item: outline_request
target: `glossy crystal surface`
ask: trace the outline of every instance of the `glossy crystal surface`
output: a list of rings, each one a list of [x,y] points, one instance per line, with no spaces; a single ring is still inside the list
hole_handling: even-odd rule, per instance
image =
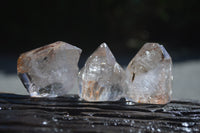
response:
[[[78,66],[77,66],[79,58],[81,53],[81,49],[64,42],[59,41],[54,43],[38,48],[22,54],[21,55],[18,60],[17,67],[18,75],[25,87],[32,97],[52,97],[61,96],[69,94],[78,94]]]
[[[126,92],[126,97],[130,100],[141,103],[166,104],[165,103],[169,102],[171,98],[171,94],[172,90],[171,91],[172,71],[172,61],[170,56],[167,52],[163,46],[156,43],[146,43],[140,50],[136,55],[130,62],[126,70],[126,75],[128,84],[128,88]]]
[[[88,101],[112,101],[119,100],[123,95],[123,90],[125,87],[124,81],[125,77],[125,73],[123,69],[121,67],[116,61],[113,55],[108,47],[105,43],[102,43],[97,49],[87,60],[84,67],[82,69],[79,74],[81,87],[81,93],[80,91],[81,98],[82,98]]]

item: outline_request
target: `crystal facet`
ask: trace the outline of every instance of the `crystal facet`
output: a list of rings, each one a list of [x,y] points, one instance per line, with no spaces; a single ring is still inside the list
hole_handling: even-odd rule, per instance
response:
[[[22,54],[19,58],[17,63],[17,67],[18,75],[25,87],[32,97],[51,97],[62,96],[68,94],[78,94],[78,66],[77,66],[80,55],[82,51],[82,50],[76,47],[64,42],[59,41],[54,43],[53,43]]]
[[[113,55],[108,47],[105,43],[102,43],[98,48],[87,60],[84,67],[82,69],[79,73],[80,80],[81,86],[81,97],[86,100],[89,101],[113,101],[118,100],[122,97],[123,93],[124,84],[125,76],[125,72],[121,67],[116,61]]]
[[[164,104],[170,101],[171,95],[171,91],[172,69],[172,61],[170,56],[167,52],[163,46],[156,43],[146,43],[131,61],[128,66],[126,70],[126,74],[128,85],[128,89],[126,93],[126,95],[129,99],[130,100],[141,103],[163,104]]]

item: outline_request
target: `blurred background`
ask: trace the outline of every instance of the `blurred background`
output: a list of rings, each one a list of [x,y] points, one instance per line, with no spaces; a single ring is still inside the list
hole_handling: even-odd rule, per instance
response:
[[[19,55],[24,52],[59,40],[64,41],[81,48],[83,50],[79,65],[81,68],[87,58],[102,42],[106,42],[120,64],[125,67],[145,42],[157,42],[163,45],[172,57],[174,64],[173,99],[185,99],[200,100],[200,63],[199,46],[200,2],[199,0],[178,0],[174,1],[160,0],[128,0],[124,1],[120,0],[70,0],[72,1],[64,0],[31,0],[27,1],[23,0],[14,1],[1,1],[0,8],[0,42],[1,46],[0,51],[0,92],[5,92],[21,94],[28,94],[22,85],[16,74],[16,62]]]

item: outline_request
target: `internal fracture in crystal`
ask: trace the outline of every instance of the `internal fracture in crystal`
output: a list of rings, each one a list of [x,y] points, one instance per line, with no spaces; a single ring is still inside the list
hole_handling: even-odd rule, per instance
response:
[[[125,94],[128,99],[137,102],[142,103],[163,104],[164,104],[170,101],[171,95],[172,67],[172,61],[170,56],[167,52],[163,46],[156,43],[146,43],[140,50],[136,55],[130,62],[126,70],[126,76],[128,84],[128,89]]]
[[[17,67],[18,75],[25,87],[32,97],[51,97],[62,96],[68,94],[78,94],[78,66],[77,66],[80,55],[82,51],[82,50],[76,47],[64,42],[59,41],[33,50],[22,54],[19,58],[17,63]]]
[[[125,73],[123,69],[121,67],[116,61],[112,53],[108,47],[105,43],[102,43],[98,48],[87,60],[84,67],[82,69],[79,73],[81,87],[81,91],[80,94],[82,98],[88,101],[113,101],[118,100],[122,97],[123,93],[123,89],[125,85],[124,82],[125,77]]]

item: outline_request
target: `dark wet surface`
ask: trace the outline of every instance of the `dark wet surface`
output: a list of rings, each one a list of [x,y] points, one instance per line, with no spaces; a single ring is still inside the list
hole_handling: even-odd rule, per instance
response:
[[[8,94],[0,94],[0,132],[17,132],[34,132],[40,133],[44,132],[48,133],[55,132],[83,132],[87,133],[94,132],[107,132],[111,133],[122,132],[200,132],[200,102],[180,101],[173,101],[165,105],[137,104],[131,102],[127,102],[122,99],[122,100],[115,102],[101,102],[93,103],[82,101],[76,96],[72,96],[56,98],[31,98],[27,96]]]

